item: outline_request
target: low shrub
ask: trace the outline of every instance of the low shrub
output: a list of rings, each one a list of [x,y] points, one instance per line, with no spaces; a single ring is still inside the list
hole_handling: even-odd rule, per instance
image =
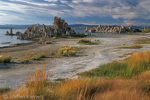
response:
[[[135,45],[137,44],[127,47],[120,47],[123,49],[139,49],[143,47],[140,45]]]
[[[70,56],[75,56],[77,52],[77,48],[76,47],[68,46],[64,46],[60,48],[56,54],[56,56],[60,56],[58,57],[63,56],[69,57]]]
[[[78,40],[79,45],[80,44],[91,45],[96,45],[98,43],[94,42],[93,42],[89,39],[82,39]]]
[[[7,87],[5,88],[0,88],[0,94],[5,93],[11,90],[11,89]]]
[[[21,63],[27,63],[32,59],[33,55],[33,53],[31,53],[31,54],[24,57],[21,61]]]
[[[134,43],[139,44],[150,44],[150,39],[146,38],[147,39],[140,39],[136,40],[136,42]]]
[[[141,33],[150,33],[150,29],[145,29],[141,31],[143,32]]]
[[[35,56],[32,57],[32,60],[40,60],[42,58],[46,58],[46,56],[44,52],[41,52]]]
[[[51,42],[52,41],[49,40],[45,41],[45,44],[51,44]]]
[[[9,56],[0,56],[0,63],[10,63],[12,58]]]

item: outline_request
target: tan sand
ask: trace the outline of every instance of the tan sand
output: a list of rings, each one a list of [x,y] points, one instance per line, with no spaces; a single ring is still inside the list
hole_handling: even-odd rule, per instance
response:
[[[136,52],[145,51],[150,49],[150,44],[144,45],[143,44],[143,48],[139,49],[118,49],[118,47],[126,46],[130,46],[135,43],[133,42],[137,39],[146,37],[150,39],[150,35],[120,35],[115,34],[110,36],[108,35],[103,34],[102,36],[90,38],[92,40],[99,39],[101,42],[97,45],[81,45],[77,44],[78,38],[66,39],[52,39],[53,43],[53,44],[40,45],[40,44],[35,43],[21,46],[17,47],[4,48],[0,48],[0,55],[9,55],[13,57],[13,61],[18,63],[13,63],[5,65],[1,64],[0,65],[0,87],[9,87],[13,89],[17,88],[21,84],[26,81],[26,76],[28,72],[33,73],[36,67],[37,68],[41,68],[42,66],[46,69],[49,76],[49,79],[64,78],[72,78],[76,77],[76,74],[82,72],[90,70],[97,67],[102,64],[111,62],[117,60],[121,60],[126,58],[125,54]],[[56,51],[60,47],[64,45],[75,46],[80,47],[78,46],[87,47],[87,49],[80,50],[81,54],[86,56],[73,57],[69,57],[51,58],[45,58],[40,61],[33,61],[27,64],[23,64],[19,63],[20,59],[25,56],[31,54],[32,52],[37,53],[43,51],[44,51],[49,55],[52,51]]]

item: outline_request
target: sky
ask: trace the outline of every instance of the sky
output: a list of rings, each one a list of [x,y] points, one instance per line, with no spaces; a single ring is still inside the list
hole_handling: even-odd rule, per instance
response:
[[[40,24],[52,25],[53,21],[53,17],[56,16],[60,17],[68,22],[68,24],[82,24],[95,25],[99,24],[106,25],[125,25],[123,26],[139,25],[150,26],[150,0],[0,0],[0,25],[9,24],[25,25],[41,23]]]

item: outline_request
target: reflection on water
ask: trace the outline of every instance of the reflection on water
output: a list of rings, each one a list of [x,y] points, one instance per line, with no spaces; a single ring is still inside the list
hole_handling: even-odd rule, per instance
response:
[[[28,43],[32,41],[22,40],[17,39],[17,36],[7,36],[5,35],[6,31],[11,31],[8,29],[0,29],[0,47],[11,46],[13,46],[15,44]],[[26,30],[24,29],[13,29],[13,33],[16,33],[18,31],[23,32]]]

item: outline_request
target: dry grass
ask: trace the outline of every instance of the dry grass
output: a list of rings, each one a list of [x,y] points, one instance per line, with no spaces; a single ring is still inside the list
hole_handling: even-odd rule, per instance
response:
[[[139,39],[134,42],[137,44],[150,44],[150,39],[146,38],[148,39]]]
[[[19,95],[20,96],[24,97],[24,99],[23,100],[149,100],[150,98],[148,92],[149,94],[149,91],[145,91],[145,88],[149,88],[149,83],[150,77],[149,79],[150,73],[150,72],[147,72],[143,73],[134,79],[126,80],[122,79],[118,80],[118,79],[113,80],[104,78],[86,78],[78,79],[68,80],[58,83],[52,83],[47,81],[47,77],[46,72],[44,68],[35,70],[35,72],[33,75],[29,74],[28,75],[28,80],[26,84],[18,89],[18,90],[13,91],[3,94],[0,96],[0,100],[4,100],[4,98],[2,97],[7,96],[8,98],[8,100],[20,100],[22,99],[16,98],[11,98],[12,96],[14,97]],[[38,96],[40,98],[36,99],[26,98],[30,95],[31,96],[37,97]]]
[[[49,40],[48,40],[43,43],[45,44],[49,44],[53,43]]]
[[[10,63],[12,58],[10,56],[6,56],[0,55],[0,63]]]
[[[120,47],[123,49],[139,49],[143,47],[140,45],[134,44],[136,45],[134,45],[127,47]]]
[[[98,43],[95,43],[100,41],[97,41],[93,42],[89,39],[80,39],[80,41],[79,39],[77,43],[81,44],[90,45],[96,45]]]
[[[59,56],[64,56],[68,57],[71,56],[75,56],[78,50],[78,48],[77,47],[69,46],[64,46],[60,48],[56,54],[56,56],[61,57]]]
[[[27,63],[32,59],[33,55],[33,53],[31,53],[31,54],[24,57],[21,61],[21,63]]]
[[[145,51],[147,52],[142,52],[136,53],[132,55],[127,59],[123,61],[117,62],[119,61],[115,61],[111,63],[99,66],[99,67],[90,71],[82,73],[79,75],[85,76],[96,77],[94,76],[103,77],[101,76],[105,77],[109,77],[114,78],[122,77],[128,79],[140,74],[145,71],[150,70],[150,51]]]
[[[46,56],[45,52],[41,52],[37,54],[37,55],[32,57],[31,59],[34,60],[40,60],[42,58],[46,58]]]
[[[37,96],[40,98],[36,99],[27,98],[22,100],[149,100],[150,100],[150,95],[149,97],[150,91],[150,70],[149,72],[150,64],[150,51],[145,51],[147,52],[142,52],[133,54],[133,55],[124,61],[128,64],[127,65],[127,66],[123,64],[123,61],[111,64],[108,64],[112,66],[110,67],[105,66],[105,75],[108,71],[111,75],[107,77],[96,77],[98,76],[92,77],[84,77],[77,79],[70,80],[72,79],[70,79],[62,81],[58,83],[56,83],[48,82],[46,72],[44,68],[40,69],[36,69],[34,75],[28,74],[28,79],[25,85],[14,91],[2,94],[0,97],[0,100],[4,100],[3,96],[7,96],[9,99],[7,100],[20,100],[22,99],[10,98],[12,96],[17,96],[17,95],[26,97],[31,96]],[[129,78],[125,79],[125,77],[120,76],[117,71],[122,71],[123,75],[130,74],[132,78]],[[115,74],[118,78],[111,79],[110,76]],[[124,68],[128,68],[126,69],[122,69]]]

